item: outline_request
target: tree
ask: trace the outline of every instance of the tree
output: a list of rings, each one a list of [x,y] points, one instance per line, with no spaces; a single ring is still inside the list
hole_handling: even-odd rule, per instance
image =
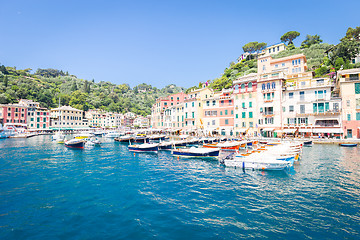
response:
[[[8,76],[5,76],[4,79],[4,83],[5,87],[8,87]]]
[[[346,40],[351,40],[360,41],[360,26],[359,26],[355,28],[354,29],[350,27],[348,29],[344,38],[341,39],[341,41]]]
[[[321,37],[318,35],[313,35],[315,36],[309,35],[307,35],[305,40],[301,43],[301,47],[299,48],[309,48],[311,45],[318,44],[322,42],[323,42],[323,40],[319,38]]]
[[[300,33],[296,31],[290,31],[286,33],[279,39],[283,42],[287,42],[288,44],[292,44],[294,39],[296,39],[299,35],[300,37]]]
[[[247,52],[252,53],[256,51],[256,45],[259,43],[257,42],[250,42],[246,44],[242,47],[244,52]]]

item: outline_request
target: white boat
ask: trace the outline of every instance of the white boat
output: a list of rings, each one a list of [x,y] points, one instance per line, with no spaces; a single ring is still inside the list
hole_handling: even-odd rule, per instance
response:
[[[65,135],[61,132],[60,131],[56,132],[53,136],[52,134],[52,140],[57,142],[59,141],[63,143],[65,139]]]
[[[219,148],[202,148],[190,147],[192,148],[178,149],[174,149],[172,152],[173,155],[178,157],[191,158],[197,157],[202,158],[216,158],[219,156],[220,150]]]
[[[118,138],[120,135],[120,133],[115,131],[109,131],[111,132],[107,132],[104,136],[104,137],[111,138]]]
[[[224,160],[223,163],[226,167],[231,167],[247,169],[262,170],[283,170],[292,166],[294,162],[290,161],[279,160],[275,157],[271,156],[264,157],[266,156],[261,156],[263,157],[253,157],[249,158],[249,157],[236,158],[236,160]]]
[[[138,152],[152,152],[156,153],[158,152],[158,148],[159,144],[157,143],[143,143],[145,144],[133,145],[129,145],[128,147],[129,151]]]
[[[93,146],[99,146],[101,145],[101,141],[99,140],[95,137],[90,137],[92,138],[86,139],[86,145]]]

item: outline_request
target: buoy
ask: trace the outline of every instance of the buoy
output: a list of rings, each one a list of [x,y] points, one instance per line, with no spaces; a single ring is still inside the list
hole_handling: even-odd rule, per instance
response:
[[[177,156],[178,161],[179,160],[179,156]]]
[[[134,155],[135,157],[135,153],[133,153]]]

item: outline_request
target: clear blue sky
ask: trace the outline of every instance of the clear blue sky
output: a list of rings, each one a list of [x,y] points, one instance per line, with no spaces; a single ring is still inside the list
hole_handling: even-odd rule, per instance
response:
[[[10,0],[0,2],[0,63],[9,66],[15,66],[19,69],[30,68],[50,68],[61,69],[84,79],[99,81],[109,81],[117,84],[128,83],[131,87],[144,82],[160,88],[174,82],[178,86],[189,87],[220,76],[224,69],[242,53],[242,46],[251,41],[265,42],[269,44],[277,43],[284,32],[295,30],[301,33],[300,37],[294,41],[298,47],[307,34],[319,34],[325,42],[336,44],[345,34],[348,27],[360,26],[359,16],[360,0],[344,1],[313,1],[257,1],[253,0],[231,1],[203,1],[189,0],[173,1],[169,0],[129,1],[113,1],[101,0],[97,1],[37,0]]]

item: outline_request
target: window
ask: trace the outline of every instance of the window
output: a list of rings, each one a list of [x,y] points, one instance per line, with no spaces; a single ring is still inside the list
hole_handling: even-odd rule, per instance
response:
[[[305,92],[304,91],[300,91],[300,100],[304,100]]]
[[[349,76],[350,80],[359,80],[359,74],[349,74]]]
[[[249,122],[249,127],[253,128],[251,127],[253,127],[253,122]]]
[[[249,112],[249,118],[253,118],[253,112]]]
[[[249,98],[252,98],[252,93],[249,93]]]
[[[252,88],[252,82],[249,82],[248,84],[248,88]]]
[[[346,103],[347,103],[347,107],[350,107],[350,100],[347,100]]]
[[[214,106],[216,105],[216,101],[214,99],[212,103],[213,103],[213,107]]]
[[[249,108],[252,108],[252,102],[249,102]]]
[[[267,100],[271,100],[270,93],[267,93]]]
[[[228,125],[229,123],[228,119],[225,119],[225,125]]]
[[[212,120],[212,125],[215,125],[215,120]]]
[[[225,115],[228,115],[228,110],[225,110]]]
[[[329,102],[325,102],[325,112],[328,112],[329,110]]]
[[[206,106],[210,106],[210,101],[206,101]]]
[[[234,113],[233,109],[232,111],[231,109],[231,115],[235,114]]]
[[[305,105],[300,105],[300,113],[303,114],[305,113]]]
[[[360,83],[355,83],[355,94],[360,94]]]
[[[285,65],[285,63],[282,63],[282,67],[286,66]]]
[[[194,118],[194,112],[192,112],[192,118]]]
[[[222,112],[223,111],[220,111],[220,115],[223,115]]]
[[[244,90],[245,88],[245,84],[243,84],[245,83],[241,84],[241,89]]]
[[[274,82],[272,82],[272,88],[275,89],[276,87],[276,83]]]
[[[270,83],[267,83],[267,89],[270,89]]]
[[[236,119],[238,119],[238,114],[235,115]]]
[[[294,107],[295,106],[291,105],[289,107],[289,112],[294,112]]]
[[[236,92],[239,88],[239,86],[237,85],[235,85],[234,89]]]
[[[242,118],[246,118],[246,112],[242,112]]]
[[[275,47],[273,47],[273,52],[275,52]]]
[[[318,103],[318,112],[320,113],[324,113],[324,103]]]
[[[277,51],[281,50],[280,49],[279,45],[278,47],[277,45]]]
[[[360,98],[358,98],[354,101],[356,101],[356,109],[360,109]]]
[[[350,121],[351,119],[351,114],[347,114],[347,121]]]
[[[275,64],[275,68],[278,68],[278,64]]]
[[[194,107],[194,103],[196,102],[192,102],[192,107]]]
[[[265,90],[265,84],[262,84],[262,90]]]
[[[242,127],[246,128],[244,127],[246,127],[246,122],[242,122]]]
[[[245,109],[245,102],[242,103],[242,108]]]
[[[357,112],[356,115],[356,120],[359,121],[360,119],[360,112]]]
[[[224,105],[224,101],[222,99],[221,104],[222,107]]]
[[[313,113],[317,113],[317,103],[313,103]]]
[[[290,94],[289,92],[289,99],[292,99],[294,95],[295,94],[291,92]]]
[[[232,100],[229,100],[229,105],[232,105]]]

